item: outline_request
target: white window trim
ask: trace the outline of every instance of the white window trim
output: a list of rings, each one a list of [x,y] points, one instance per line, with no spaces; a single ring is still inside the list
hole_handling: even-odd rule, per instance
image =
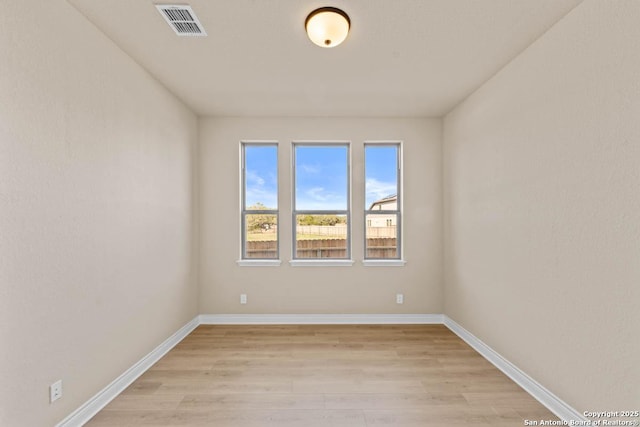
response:
[[[240,259],[236,261],[238,266],[243,267],[277,267],[281,265],[281,259]]]
[[[403,267],[406,265],[406,261],[402,259],[365,259],[361,261],[364,267]]]
[[[351,267],[355,262],[351,259],[295,259],[288,262],[293,267]]]

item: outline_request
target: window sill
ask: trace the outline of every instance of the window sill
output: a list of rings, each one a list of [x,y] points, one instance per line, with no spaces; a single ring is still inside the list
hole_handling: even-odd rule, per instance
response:
[[[353,260],[325,259],[311,259],[307,260],[297,259],[289,261],[289,262],[292,267],[348,267],[352,266],[354,262]]]
[[[275,259],[271,260],[267,259],[245,259],[241,260],[237,260],[236,262],[238,266],[243,267],[277,267],[281,265],[281,260],[277,260]]]
[[[364,266],[371,267],[403,267],[406,263],[406,261],[397,259],[390,260],[386,260],[380,259],[382,260],[363,260],[362,263]]]

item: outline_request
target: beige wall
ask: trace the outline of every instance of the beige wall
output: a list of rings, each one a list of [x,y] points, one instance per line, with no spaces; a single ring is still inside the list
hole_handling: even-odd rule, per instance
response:
[[[638,337],[640,290],[640,27],[640,1],[585,1],[445,118],[445,256],[446,262],[445,313],[462,325],[579,411],[635,409],[640,408],[640,341]]]
[[[200,120],[201,249],[200,312],[205,314],[242,313],[442,313],[442,301],[441,120],[415,119],[347,119],[213,118]],[[352,144],[352,160],[353,258],[357,262],[351,267],[291,267],[288,262],[291,258],[291,144],[292,140],[350,140]],[[362,267],[364,219],[359,212],[364,211],[363,142],[370,139],[404,140],[404,217],[405,225],[404,244],[406,267]],[[279,152],[281,256],[283,263],[278,267],[240,267],[235,264],[240,255],[239,219],[239,146],[240,140],[279,140]],[[405,302],[402,306],[395,303],[395,293],[405,293]],[[248,305],[239,305],[239,293],[248,293]]]
[[[192,166],[197,130],[195,116],[63,0],[2,2],[0,29],[0,426],[51,426],[68,415],[197,314],[197,291],[191,263],[193,253]],[[62,378],[64,397],[53,404],[48,403],[48,385]]]

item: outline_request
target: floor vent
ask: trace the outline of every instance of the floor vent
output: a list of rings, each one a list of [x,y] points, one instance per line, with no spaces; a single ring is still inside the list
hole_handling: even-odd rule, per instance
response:
[[[182,5],[156,5],[156,7],[167,22],[178,36],[205,36],[207,35],[203,27],[196,16],[193,10],[190,6]]]

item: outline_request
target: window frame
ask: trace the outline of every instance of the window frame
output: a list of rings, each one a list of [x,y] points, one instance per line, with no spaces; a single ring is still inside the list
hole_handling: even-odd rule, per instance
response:
[[[351,223],[352,219],[351,210],[351,191],[352,181],[351,172],[352,168],[351,161],[351,141],[339,140],[333,141],[319,140],[321,141],[293,141],[291,145],[291,198],[292,238],[291,259],[290,264],[293,266],[313,266],[317,265],[336,266],[349,266],[353,264],[351,246],[352,242],[351,233]],[[346,148],[346,194],[347,210],[297,210],[296,199],[296,157],[297,153],[296,148],[301,146],[312,147],[342,147]],[[345,250],[346,256],[339,258],[297,258],[297,215],[341,215],[346,216],[346,246]]]
[[[278,266],[281,264],[280,255],[280,221],[279,194],[280,190],[279,157],[279,142],[272,140],[241,140],[240,144],[240,227],[241,231],[240,236],[240,259],[236,262],[241,266]],[[246,201],[246,191],[247,187],[246,172],[246,147],[268,147],[275,147],[276,151],[276,162],[275,167],[277,183],[276,186],[276,197],[278,201],[278,208],[265,210],[247,210]],[[247,238],[246,221],[247,215],[258,214],[275,215],[277,227],[276,232],[276,258],[248,258],[246,253],[247,247]]]
[[[366,156],[368,147],[395,147],[397,151],[396,154],[396,210],[373,210],[365,205],[363,220],[364,229],[363,232],[363,264],[369,266],[402,266],[406,263],[404,260],[402,211],[403,203],[403,163],[402,159],[403,147],[402,141],[365,141],[363,146],[364,182],[364,198],[366,204],[367,185]],[[367,256],[367,239],[368,215],[396,215],[396,257],[392,258],[375,258]]]

